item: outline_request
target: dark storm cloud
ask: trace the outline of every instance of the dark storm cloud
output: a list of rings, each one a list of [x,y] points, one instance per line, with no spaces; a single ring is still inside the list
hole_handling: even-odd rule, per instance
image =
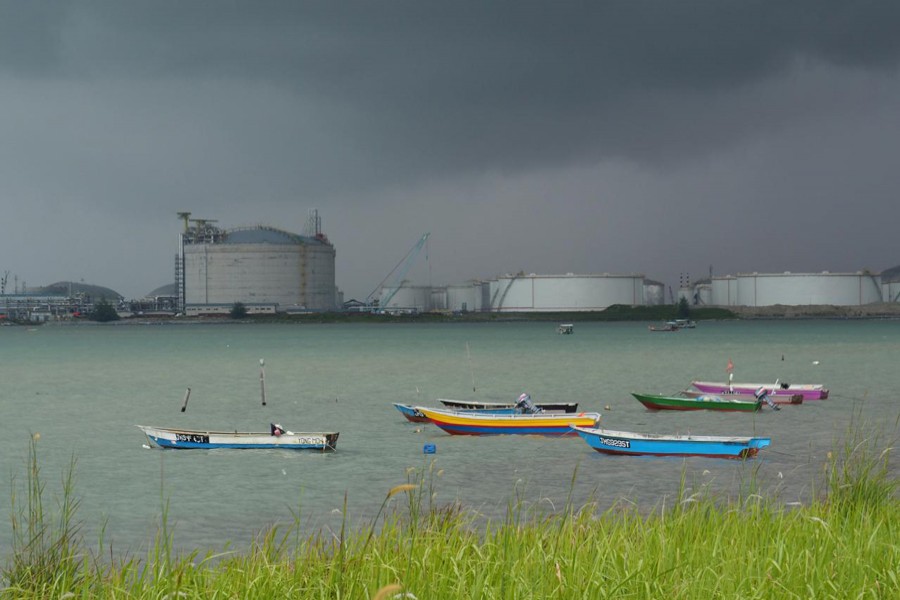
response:
[[[637,160],[664,161],[699,153],[787,118],[780,108],[762,107],[763,114],[724,123],[708,117],[717,110],[716,93],[726,97],[803,62],[875,69],[895,69],[900,49],[900,5],[884,2],[715,2],[534,3],[218,2],[87,3],[27,10],[22,23],[5,26],[15,37],[5,43],[2,65],[16,73],[63,70],[70,77],[168,82],[229,81],[272,87],[312,105],[319,119],[315,127],[335,141],[298,160],[298,168],[319,183],[311,191],[334,192],[348,185],[385,184],[488,168],[512,169],[622,156]],[[322,164],[335,162],[348,166],[340,183],[327,168],[322,179]],[[38,31],[36,40],[21,31]]]
[[[45,3],[4,1],[0,6],[0,72],[5,71],[24,77],[46,76],[53,72],[58,72],[61,66],[60,62],[63,30],[67,20],[67,11],[62,6]]]
[[[11,268],[35,284],[83,277],[137,295],[170,280],[177,210],[220,220],[225,227],[262,222],[300,231],[307,207],[319,207],[338,250],[338,285],[364,296],[423,233],[431,230],[436,284],[510,272],[638,272],[672,282],[672,272],[705,270],[714,261],[719,270],[830,270],[893,267],[885,224],[900,218],[894,196],[900,180],[889,159],[900,151],[899,4],[894,2],[662,1],[652,2],[24,2],[0,2],[0,197],[17,219],[0,219],[0,269]],[[773,223],[810,222],[817,232],[802,244],[777,233]],[[770,234],[769,243],[734,243],[736,225]],[[89,256],[122,247],[122,261],[96,266]],[[24,255],[37,230],[47,242]]]

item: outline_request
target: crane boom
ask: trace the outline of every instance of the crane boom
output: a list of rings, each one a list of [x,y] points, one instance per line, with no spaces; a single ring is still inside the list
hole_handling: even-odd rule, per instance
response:
[[[379,303],[379,308],[384,309],[399,290],[402,285],[404,278],[430,235],[430,232],[423,235],[394,268],[369,295],[366,300],[367,305],[372,305],[376,293],[381,289],[383,298]],[[391,285],[384,285],[391,278]]]

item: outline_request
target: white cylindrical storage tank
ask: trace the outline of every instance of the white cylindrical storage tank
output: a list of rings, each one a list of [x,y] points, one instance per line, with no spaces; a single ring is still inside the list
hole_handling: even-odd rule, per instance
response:
[[[662,305],[665,304],[665,287],[663,283],[646,279],[644,281],[644,304],[654,306]]]
[[[431,289],[431,294],[429,306],[431,311],[442,311],[447,309],[447,288],[443,287],[435,287]]]
[[[468,284],[446,286],[447,302],[446,308],[452,311],[478,311],[480,308],[481,284],[472,282]]]
[[[615,304],[634,306],[644,304],[644,278],[642,274],[619,275],[610,274],[594,275],[577,275],[573,274],[555,275],[520,274],[503,276],[491,283],[490,310],[500,312],[548,312],[601,311]]]
[[[212,230],[216,234],[209,237],[191,236],[187,234],[182,236],[183,294],[185,306],[233,305],[236,301],[249,305],[271,304],[285,310],[292,308],[304,308],[310,310],[335,310],[335,249],[324,236],[310,238],[269,227],[259,226],[228,231]]]
[[[710,304],[717,306],[733,306],[737,304],[737,279],[731,275],[720,277],[713,277],[711,281],[712,289],[712,294]]]
[[[432,287],[428,286],[412,286],[405,283],[400,286],[386,304],[384,301],[386,294],[391,292],[388,290],[382,290],[381,295],[381,300],[379,304],[381,310],[413,310],[419,312],[426,312],[431,309],[430,304]]]
[[[698,283],[694,285],[694,290],[692,303],[698,305],[703,305],[707,306],[712,304],[712,286],[710,282],[705,282],[703,283]]]
[[[900,265],[882,272],[880,276],[882,284],[882,298],[883,302],[900,302]]]
[[[894,281],[890,282],[882,282],[882,297],[884,302],[900,302],[900,281]]]
[[[818,273],[738,274],[738,304],[745,306],[796,305],[822,305],[853,306],[882,302],[881,283],[879,277],[868,272],[846,273],[832,273],[826,272]]]

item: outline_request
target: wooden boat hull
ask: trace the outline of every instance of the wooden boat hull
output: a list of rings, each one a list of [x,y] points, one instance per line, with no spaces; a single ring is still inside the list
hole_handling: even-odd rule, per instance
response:
[[[775,404],[786,405],[791,404],[798,405],[803,403],[803,394],[781,395],[772,396],[770,393],[769,397]],[[724,398],[735,399],[750,401],[756,401],[755,395],[743,393],[726,391],[716,394]],[[679,393],[688,397],[697,397],[710,394],[708,392],[704,392],[697,390],[688,389]]]
[[[434,424],[448,433],[455,435],[490,435],[511,434],[557,436],[576,435],[573,426],[595,426],[599,421],[600,413],[583,413],[575,414],[559,413],[515,414],[505,415],[474,413],[442,409],[436,409],[417,406],[416,409],[423,413]]]
[[[482,414],[505,415],[521,414],[520,410],[512,406],[500,405],[496,408],[492,407],[495,405],[486,404],[487,407],[481,408],[468,408],[452,409],[462,413],[473,414]],[[404,416],[408,420],[412,422],[428,422],[431,420],[424,415],[414,406],[397,403],[393,404]]]
[[[410,405],[397,403],[393,403],[394,407],[403,414],[406,419],[411,422],[427,422],[430,420],[414,407]]]
[[[515,409],[515,402],[490,402],[443,399],[437,400],[448,408],[456,410],[462,409],[475,410],[486,410]],[[574,413],[577,411],[578,403],[568,403],[564,402],[554,403],[548,403],[533,403],[539,408],[546,412],[555,412]]]
[[[680,411],[711,410],[733,412],[753,412],[761,410],[762,401],[754,398],[752,401],[736,399],[710,394],[702,394],[695,398],[633,393],[631,394],[649,410],[676,410]]]
[[[280,449],[334,451],[339,432],[313,433],[300,433],[286,432],[278,436],[263,432],[223,432],[166,428],[138,425],[152,445],[162,448],[173,449]]]
[[[660,435],[615,431],[598,428],[575,427],[576,433],[596,451],[604,454],[646,456],[664,456],[687,457],[694,456],[715,458],[736,459],[752,458],[758,454],[759,450],[770,445],[771,438],[714,436],[674,435]]]
[[[829,391],[820,384],[789,384],[767,383],[737,383],[694,381],[690,384],[700,391],[717,394],[730,391],[747,394],[753,394],[761,387],[766,389],[770,397],[787,396],[798,394],[802,395],[804,400],[828,399]]]

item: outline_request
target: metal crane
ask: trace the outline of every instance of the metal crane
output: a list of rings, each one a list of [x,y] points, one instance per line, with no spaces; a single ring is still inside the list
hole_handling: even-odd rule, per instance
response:
[[[382,298],[379,304],[379,310],[386,308],[391,300],[399,290],[402,285],[404,278],[430,235],[430,232],[424,234],[393,269],[366,298],[366,306],[373,306],[375,301],[375,296],[380,290],[383,291]],[[384,285],[391,278],[391,285]]]

